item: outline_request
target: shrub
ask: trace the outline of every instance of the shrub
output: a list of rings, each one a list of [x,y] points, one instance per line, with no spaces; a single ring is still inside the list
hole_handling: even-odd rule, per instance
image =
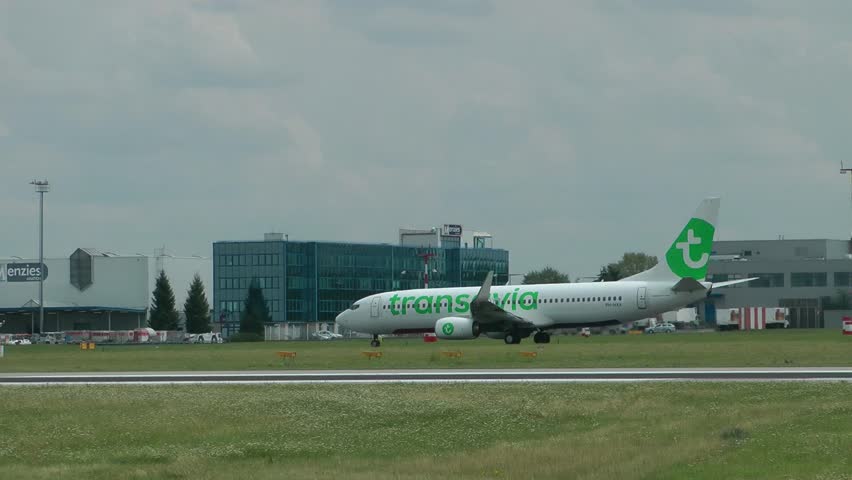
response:
[[[738,427],[733,427],[725,430],[721,432],[721,438],[725,440],[733,440],[738,442],[746,439],[749,437],[749,433],[745,429]]]

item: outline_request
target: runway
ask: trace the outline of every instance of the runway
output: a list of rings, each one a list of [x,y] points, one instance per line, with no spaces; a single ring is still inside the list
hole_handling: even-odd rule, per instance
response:
[[[473,370],[451,369],[403,370],[253,371],[179,372],[47,373],[0,374],[0,386],[95,385],[156,385],[179,384],[330,384],[425,383],[596,383],[612,382],[627,383],[658,381],[841,381],[852,381],[852,368],[689,368],[653,369],[545,369]]]

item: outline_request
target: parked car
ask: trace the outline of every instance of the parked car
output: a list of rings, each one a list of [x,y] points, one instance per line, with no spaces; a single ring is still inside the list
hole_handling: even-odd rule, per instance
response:
[[[208,332],[210,333],[193,334],[189,334],[185,336],[183,341],[186,343],[196,343],[201,344],[205,343],[212,344],[219,344],[223,343],[223,340],[221,334],[217,332]]]
[[[33,335],[33,343],[40,344],[56,344],[65,343],[65,337],[63,332],[45,332],[47,333],[37,334]]]
[[[331,340],[341,338],[343,338],[343,335],[332,332],[328,330],[320,330],[312,334],[313,337],[322,340]]]
[[[674,333],[676,329],[674,325],[666,322],[667,323],[662,323],[645,329],[645,333],[649,334],[662,333]]]
[[[584,327],[580,330],[579,334],[584,337],[590,337],[591,335],[591,331],[589,327]]]

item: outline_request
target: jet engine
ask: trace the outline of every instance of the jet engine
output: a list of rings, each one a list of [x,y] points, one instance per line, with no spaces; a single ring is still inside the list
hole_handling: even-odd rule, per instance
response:
[[[435,327],[435,333],[438,338],[445,339],[455,339],[460,340],[477,338],[480,333],[479,323],[469,318],[457,317],[446,317],[437,321]]]

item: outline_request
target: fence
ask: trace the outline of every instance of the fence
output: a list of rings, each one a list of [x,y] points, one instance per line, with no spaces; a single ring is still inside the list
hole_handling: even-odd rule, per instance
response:
[[[318,338],[314,334],[323,331],[329,331],[338,334],[340,333],[337,324],[330,322],[315,322],[311,323],[283,323],[269,324],[265,325],[264,339],[268,341],[285,341],[314,340]],[[351,335],[344,335],[348,338]]]

